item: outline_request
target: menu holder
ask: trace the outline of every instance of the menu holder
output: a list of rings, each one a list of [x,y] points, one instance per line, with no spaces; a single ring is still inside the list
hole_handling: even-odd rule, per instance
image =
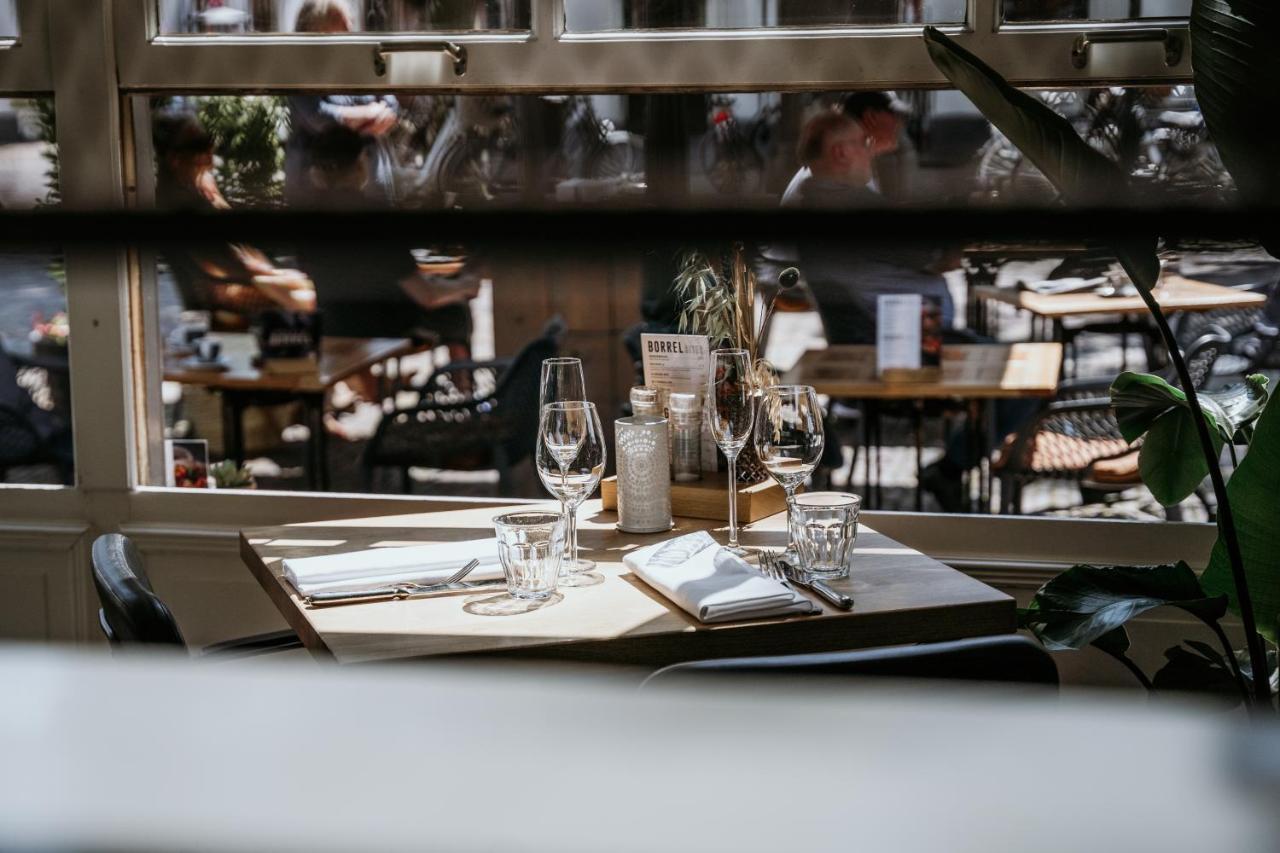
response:
[[[937,382],[942,377],[942,322],[940,306],[918,294],[883,294],[877,297],[877,374],[884,383]]]
[[[673,516],[720,521],[728,521],[728,504],[725,498],[727,487],[727,472],[708,473],[700,481],[671,484],[671,512]],[[738,519],[740,524],[758,521],[783,511],[786,507],[785,491],[774,481],[770,479],[760,483],[749,485],[739,485],[737,491]],[[617,487],[616,476],[601,480],[602,510],[617,511]]]

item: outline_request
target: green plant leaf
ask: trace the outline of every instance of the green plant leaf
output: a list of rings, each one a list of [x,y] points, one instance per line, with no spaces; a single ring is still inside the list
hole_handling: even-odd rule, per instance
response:
[[[1127,199],[1128,179],[1117,166],[1083,140],[1068,121],[1036,98],[1013,87],[985,63],[934,27],[924,27],[924,36],[927,49],[934,64],[1045,176],[1069,203],[1084,207],[1114,205],[1117,199]],[[1135,284],[1149,293],[1159,278],[1159,262],[1155,251],[1156,237],[1138,238],[1108,243]]]
[[[1224,710],[1238,706],[1242,700],[1241,687],[1224,656],[1210,645],[1189,639],[1185,644],[1169,648],[1165,653],[1167,664],[1154,674],[1152,681],[1153,688],[1158,691],[1192,692],[1212,696],[1218,705],[1219,700]]]
[[[1198,392],[1202,407],[1212,403],[1220,412],[1219,419],[1225,418],[1227,427],[1232,433],[1232,439],[1241,443],[1248,443],[1251,439],[1252,426],[1264,409],[1269,398],[1268,389],[1269,379],[1261,374],[1252,374],[1242,383],[1234,383],[1219,390]]]
[[[1123,372],[1113,382],[1110,389],[1111,404],[1122,435],[1128,442],[1133,442],[1145,435],[1158,418],[1176,406],[1186,406],[1187,401],[1184,393],[1160,377],[1149,374]]]
[[[1160,415],[1148,430],[1139,453],[1139,472],[1144,483],[1159,502],[1166,506],[1175,505],[1194,493],[1201,483],[1209,474],[1208,463],[1203,453],[1190,410],[1184,407],[1174,407]],[[1206,413],[1205,417],[1211,422],[1211,437],[1215,451],[1220,453],[1224,442],[1213,421],[1213,417]]]
[[[1252,443],[1227,485],[1227,493],[1232,507],[1248,585],[1259,633],[1274,643],[1277,639],[1277,623],[1280,619],[1280,406],[1268,405],[1256,423]],[[1205,590],[1212,594],[1228,595],[1233,611],[1239,612],[1229,559],[1224,541],[1219,534],[1202,580]]]
[[[1122,652],[1128,648],[1127,634],[1122,644],[1118,636],[1105,636],[1121,628],[1131,618],[1155,607],[1176,606],[1208,622],[1216,621],[1225,613],[1227,602],[1225,596],[1212,597],[1205,594],[1195,574],[1184,561],[1171,565],[1139,566],[1113,566],[1077,565],[1050,580],[1037,591],[1028,609],[1021,614],[1023,625],[1032,629],[1044,645],[1051,650],[1079,649],[1101,640]]]
[[[1274,40],[1280,29],[1280,5],[1273,0],[1194,0],[1190,19],[1195,95],[1211,136],[1244,201],[1270,204],[1280,193],[1280,158],[1275,157],[1275,117],[1280,114],[1280,55]],[[1280,232],[1273,221],[1263,236],[1263,242],[1273,254],[1280,252]]]

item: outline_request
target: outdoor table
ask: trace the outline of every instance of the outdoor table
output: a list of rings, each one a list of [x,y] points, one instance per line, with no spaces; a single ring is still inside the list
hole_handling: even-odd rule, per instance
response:
[[[986,304],[993,301],[1011,305],[1033,315],[1032,336],[1057,341],[1063,340],[1063,321],[1069,317],[1094,317],[1102,315],[1146,315],[1148,309],[1139,295],[1105,297],[1092,292],[1042,294],[1019,288],[1001,288],[990,285],[981,285],[973,289],[973,298],[978,305],[978,329],[987,329],[988,323]],[[1259,308],[1267,301],[1263,294],[1190,279],[1177,275],[1166,275],[1155,291],[1156,301],[1166,313],[1181,311],[1197,312],[1224,309]]]
[[[493,537],[492,518],[513,507],[468,508],[431,513],[329,521],[252,529],[241,532],[241,556],[281,613],[315,656],[350,663],[477,654],[614,663],[656,667],[680,661],[732,656],[814,652],[945,640],[1015,631],[1015,603],[1011,597],[862,525],[849,577],[831,584],[856,599],[852,612],[837,611],[822,604],[822,614],[708,624],[700,623],[631,573],[622,562],[625,552],[696,530],[710,530],[719,542],[725,540],[717,522],[680,518],[670,533],[640,535],[617,531],[615,513],[601,511],[598,499],[583,504],[579,530],[584,556],[597,561],[588,585],[561,587],[553,603],[511,615],[484,615],[477,609],[507,594],[491,591],[313,608],[306,605],[282,575],[281,559],[357,551],[370,548]],[[785,514],[777,514],[745,528],[740,539],[745,546],[781,548],[786,544]]]
[[[878,403],[885,401],[911,401],[915,402],[917,473],[921,464],[920,407],[925,400],[963,400],[969,402],[971,430],[975,448],[981,448],[979,507],[989,509],[991,487],[987,437],[993,432],[991,399],[1050,398],[1057,392],[1062,360],[1062,345],[1057,343],[944,345],[942,352],[942,372],[938,380],[914,382],[884,382],[876,374],[876,347],[871,345],[842,345],[807,351],[785,377],[787,383],[813,386],[818,393],[864,403],[864,445],[868,451],[868,497],[872,506],[880,504]],[[875,448],[876,476],[872,481],[871,449]],[[921,510],[922,498],[917,481],[916,510]]]
[[[412,352],[413,342],[405,338],[322,337],[316,367],[298,372],[274,372],[253,364],[258,349],[254,336],[247,333],[219,333],[216,337],[222,341],[221,359],[229,365],[227,370],[210,370],[166,356],[164,380],[205,387],[220,392],[223,422],[224,451],[229,458],[243,462],[243,411],[252,405],[272,405],[297,400],[303,403],[309,432],[307,475],[310,488],[329,489],[327,438],[323,417],[324,396],[338,382],[382,362]]]

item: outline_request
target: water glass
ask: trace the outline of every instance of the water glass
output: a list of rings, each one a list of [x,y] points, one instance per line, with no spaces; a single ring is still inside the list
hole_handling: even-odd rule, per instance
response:
[[[792,501],[790,519],[790,537],[803,569],[816,578],[825,579],[846,577],[857,536],[861,499],[858,495],[836,492],[814,492],[797,495]]]
[[[509,596],[525,600],[542,600],[551,596],[556,590],[565,547],[566,525],[564,516],[556,513],[515,511],[498,516],[493,521],[496,530],[499,556],[506,580]]]

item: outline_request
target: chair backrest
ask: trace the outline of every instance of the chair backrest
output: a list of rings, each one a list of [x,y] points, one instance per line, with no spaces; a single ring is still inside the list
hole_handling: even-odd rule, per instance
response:
[[[646,681],[644,687],[712,675],[730,675],[742,678],[819,676],[828,677],[891,677],[907,679],[938,679],[1031,684],[1054,686],[1058,685],[1058,673],[1051,656],[1038,644],[1020,635],[1002,635],[938,643],[839,652],[780,656],[707,660],[676,664],[656,671]]]
[[[509,463],[516,463],[532,452],[538,430],[539,387],[542,360],[558,356],[567,329],[564,320],[558,315],[548,321],[539,335],[523,347],[500,378],[494,392],[499,408],[506,413],[507,425],[511,431],[505,449]]]
[[[97,538],[92,547],[92,567],[94,580],[101,606],[100,623],[109,641],[115,644],[158,644],[185,647],[185,642],[174,618],[168,608],[156,595],[146,574],[141,557],[133,543],[122,534],[106,534]]]

